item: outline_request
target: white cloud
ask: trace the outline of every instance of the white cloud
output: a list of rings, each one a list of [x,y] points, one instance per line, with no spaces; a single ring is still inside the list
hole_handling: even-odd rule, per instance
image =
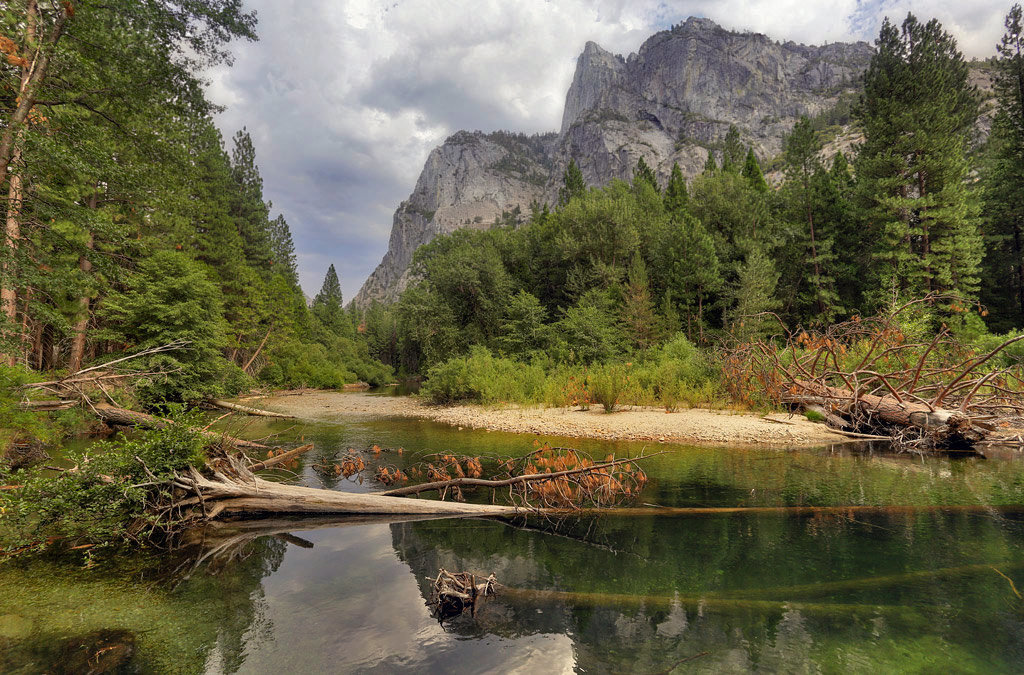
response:
[[[809,43],[873,38],[884,14],[899,22],[910,9],[920,18],[937,17],[958,39],[968,56],[988,56],[1002,31],[1002,19],[1009,6],[990,0],[958,4],[936,0],[837,0],[833,2],[732,0],[667,2],[662,0],[388,0],[247,0],[246,6],[258,10],[260,43],[235,45],[235,67],[211,71],[210,97],[229,108],[217,120],[227,139],[244,124],[254,136],[267,195],[293,226],[305,290],[315,292],[330,261],[338,267],[346,297],[351,297],[385,252],[393,208],[408,195],[430,149],[459,128],[543,132],[557,129],[576,57],[589,39],[616,53],[629,54],[654,32],[693,15],[706,16],[731,29],[760,31],[776,39]]]

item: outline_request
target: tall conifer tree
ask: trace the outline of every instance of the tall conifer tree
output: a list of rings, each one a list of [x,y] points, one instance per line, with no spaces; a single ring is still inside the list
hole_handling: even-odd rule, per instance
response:
[[[1024,325],[1024,23],[1021,6],[1015,3],[1005,20],[1006,31],[997,49],[995,89],[999,106],[989,143],[989,162],[986,178],[985,239],[987,247],[982,301],[992,309],[990,324],[1003,330]]]
[[[923,24],[910,14],[899,29],[886,18],[876,42],[876,51],[866,72],[859,116],[866,137],[857,158],[857,176],[875,246],[876,302],[895,292],[916,295],[933,291],[953,292],[970,299],[978,292],[981,242],[977,227],[977,198],[965,185],[969,169],[966,158],[969,136],[979,110],[973,88],[968,84],[968,68],[954,40],[935,19]]]

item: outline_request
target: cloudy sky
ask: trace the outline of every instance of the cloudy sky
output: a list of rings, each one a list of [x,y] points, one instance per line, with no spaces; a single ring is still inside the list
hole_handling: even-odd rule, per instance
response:
[[[291,225],[298,254],[301,282],[308,295],[317,293],[329,263],[338,269],[346,300],[351,298],[385,253],[394,210],[411,191],[429,151],[458,129],[540,132],[557,130],[576,58],[588,39],[624,55],[636,50],[649,35],[693,15],[711,18],[728,29],[760,31],[776,39],[816,44],[836,40],[873,39],[884,15],[901,19],[909,9],[920,18],[937,17],[958,39],[967,56],[987,56],[994,51],[1011,0],[922,0],[680,0],[304,0],[244,0],[258,14],[260,42],[234,45],[235,64],[210,73],[210,98],[227,107],[217,120],[226,140],[244,125],[254,137],[267,197]]]

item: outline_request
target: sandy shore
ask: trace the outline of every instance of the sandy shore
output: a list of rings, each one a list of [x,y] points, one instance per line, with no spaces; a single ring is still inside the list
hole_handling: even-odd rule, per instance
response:
[[[646,408],[629,408],[609,414],[599,407],[586,411],[532,407],[507,407],[495,408],[472,405],[441,407],[428,405],[414,398],[371,395],[365,393],[316,391],[249,400],[248,404],[306,419],[334,419],[347,416],[398,417],[423,418],[455,426],[548,436],[581,437],[614,440],[658,441],[710,445],[793,446],[814,446],[850,440],[802,417],[777,414],[764,417],[755,414],[691,409],[669,414],[662,409]]]

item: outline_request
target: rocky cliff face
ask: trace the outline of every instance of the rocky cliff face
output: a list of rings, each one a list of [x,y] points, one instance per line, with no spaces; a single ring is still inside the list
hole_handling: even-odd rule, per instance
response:
[[[665,180],[676,161],[688,177],[700,172],[709,151],[716,151],[731,124],[739,129],[742,139],[764,160],[780,152],[783,138],[801,114],[816,115],[831,107],[842,92],[853,87],[871,57],[871,48],[866,42],[815,47],[776,42],[763,35],[729,32],[707,19],[693,19],[649,38],[637,53],[625,58],[612,54],[591,42],[585,46],[568,93],[560,132],[532,137],[510,134],[456,133],[430,154],[412,195],[396,211],[388,252],[353,301],[358,306],[396,299],[409,282],[408,265],[416,248],[436,236],[463,227],[488,227],[517,206],[525,213],[531,202],[554,202],[562,173],[572,157],[576,159],[588,184],[601,186],[616,178],[629,180],[640,156]]]

